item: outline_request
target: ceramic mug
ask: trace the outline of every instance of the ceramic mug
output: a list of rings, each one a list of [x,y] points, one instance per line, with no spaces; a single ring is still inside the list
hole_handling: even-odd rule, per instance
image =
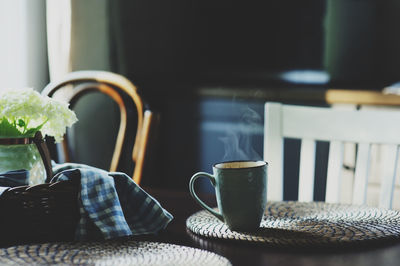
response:
[[[227,225],[231,230],[242,231],[252,231],[258,229],[264,213],[266,205],[267,171],[267,163],[263,161],[232,161],[228,162],[217,163],[213,167],[213,175],[203,172],[198,172],[191,177],[189,185],[189,190],[192,196],[202,207]],[[194,186],[195,180],[200,177],[207,177],[215,188],[217,202],[219,213],[207,205],[195,194]]]

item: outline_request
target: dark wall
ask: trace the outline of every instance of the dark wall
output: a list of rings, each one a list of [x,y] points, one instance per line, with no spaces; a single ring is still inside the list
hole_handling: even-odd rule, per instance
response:
[[[133,0],[129,1],[110,1],[110,12],[112,17],[113,51],[112,61],[117,72],[125,75],[137,85],[151,108],[159,113],[161,118],[157,146],[150,170],[152,178],[144,181],[155,186],[169,186],[186,190],[188,180],[195,171],[204,170],[199,143],[204,136],[199,129],[210,117],[204,118],[201,108],[205,102],[216,100],[197,95],[200,89],[206,87],[218,89],[237,88],[244,90],[251,87],[268,90],[287,88],[310,87],[321,89],[336,87],[354,89],[358,88],[379,90],[384,86],[398,80],[400,76],[400,35],[397,31],[399,23],[396,15],[400,9],[400,2],[393,0],[384,1],[364,0],[308,0],[244,1]],[[281,71],[310,69],[327,74],[328,81],[297,84],[285,81],[280,78]],[[236,94],[226,96],[225,100],[236,99]],[[261,100],[255,99],[247,103],[251,105]]]
[[[213,83],[226,85],[253,84],[268,86],[280,71],[295,69],[310,69],[326,71],[330,76],[330,86],[379,89],[397,80],[400,73],[400,35],[397,30],[400,23],[397,18],[400,8],[400,2],[396,0],[377,1],[373,0],[275,0],[271,1],[205,0],[174,0],[170,1],[156,0],[145,1],[141,0],[124,1],[110,1],[110,11],[113,17],[111,26],[114,37],[116,50],[113,59],[118,69],[146,87],[146,93],[159,93],[166,90],[157,88],[166,82],[190,82],[196,85]],[[157,82],[155,92],[148,86],[148,82]]]
[[[164,1],[160,0],[138,1],[120,1],[111,5],[116,18],[114,22],[120,26],[116,29],[119,67],[138,82],[146,84],[150,79],[153,83],[156,79],[162,79],[193,82],[197,85],[201,83],[230,83],[238,82],[250,75],[259,74],[259,79],[265,79],[265,73],[291,69],[323,69],[323,24],[326,3],[320,0],[304,1],[281,0],[277,1],[188,1],[184,0]]]

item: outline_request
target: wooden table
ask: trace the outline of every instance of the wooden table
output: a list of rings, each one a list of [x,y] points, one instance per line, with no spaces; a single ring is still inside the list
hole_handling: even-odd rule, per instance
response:
[[[157,199],[161,204],[165,208],[173,214],[174,219],[164,231],[155,236],[147,236],[139,237],[137,239],[171,243],[209,250],[225,257],[229,259],[233,265],[244,265],[248,266],[265,265],[277,265],[281,266],[288,265],[340,265],[359,266],[377,265],[381,266],[385,265],[400,265],[400,243],[384,245],[380,244],[378,247],[364,248],[326,250],[307,249],[301,250],[272,248],[258,245],[244,243],[240,243],[233,241],[209,239],[197,236],[188,231],[185,224],[187,217],[201,209],[190,196],[189,193],[175,191],[148,189],[144,189]],[[211,196],[201,197],[206,203],[215,205],[215,202]]]

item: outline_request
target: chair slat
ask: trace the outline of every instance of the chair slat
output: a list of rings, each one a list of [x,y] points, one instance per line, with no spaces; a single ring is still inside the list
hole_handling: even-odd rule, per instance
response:
[[[269,119],[265,121],[264,148],[264,159],[268,164],[268,175],[267,198],[269,200],[274,200],[278,201],[283,200],[283,143],[281,119],[281,105],[273,103],[271,104],[266,104],[265,108],[265,112],[269,115]]]
[[[301,143],[300,163],[299,178],[299,182],[298,201],[309,202],[313,201],[314,191],[314,182],[315,162],[316,142],[313,140],[304,139]]]
[[[284,105],[282,111],[285,118],[283,122],[283,134],[285,137],[298,138],[310,138],[325,141],[339,140],[345,142],[355,142],[353,143],[366,142],[384,144],[395,144],[400,143],[400,136],[397,129],[400,128],[400,116],[398,111],[382,111],[376,112],[368,110],[364,111],[350,110],[332,110],[332,108],[324,108]]]
[[[382,149],[383,153],[383,172],[381,184],[380,194],[379,207],[388,208],[392,208],[392,200],[394,189],[395,180],[397,168],[398,152],[398,145],[383,145],[384,149]]]
[[[361,205],[366,203],[367,194],[368,180],[370,160],[371,145],[367,143],[359,143],[358,146],[356,164],[355,179],[353,189],[353,201],[352,199],[353,204],[357,204]]]
[[[343,143],[339,141],[332,141],[330,144],[329,150],[328,171],[327,176],[326,191],[326,195],[325,202],[335,203],[339,202],[340,197],[341,183],[341,172],[343,164]]]

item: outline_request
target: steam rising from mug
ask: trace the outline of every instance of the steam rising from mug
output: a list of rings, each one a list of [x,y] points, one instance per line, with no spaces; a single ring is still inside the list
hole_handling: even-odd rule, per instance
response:
[[[262,124],[262,120],[260,115],[249,107],[246,107],[242,113],[240,119],[240,123],[238,123],[238,127],[234,130],[231,128],[227,133],[225,137],[218,138],[223,142],[225,151],[222,161],[250,160],[262,160],[262,157],[254,150],[251,135],[255,130],[258,126]]]

